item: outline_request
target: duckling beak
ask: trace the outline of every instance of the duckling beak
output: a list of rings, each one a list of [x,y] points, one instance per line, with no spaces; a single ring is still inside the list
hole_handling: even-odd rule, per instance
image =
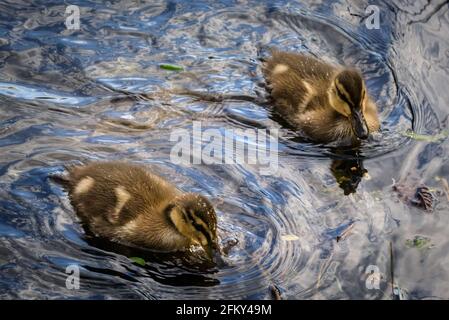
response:
[[[209,243],[205,246],[203,246],[203,248],[205,251],[208,258],[209,259],[216,264],[220,266],[224,265],[225,264],[224,261],[221,256],[220,250],[218,249],[218,245],[215,243]]]
[[[363,114],[361,110],[352,110],[351,117],[350,115],[351,125],[355,135],[360,139],[364,140],[368,138],[369,134],[369,130],[365,119]]]

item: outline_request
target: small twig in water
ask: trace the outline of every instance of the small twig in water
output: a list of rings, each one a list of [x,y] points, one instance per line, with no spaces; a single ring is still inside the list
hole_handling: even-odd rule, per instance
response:
[[[273,300],[282,300],[282,298],[281,293],[279,289],[276,285],[273,284],[269,287]]]
[[[395,287],[394,284],[395,283],[394,278],[394,262],[393,249],[393,245],[391,241],[390,242],[390,266],[391,284],[393,298],[395,296],[394,287]]]
[[[355,223],[353,222],[351,222],[349,226],[344,230],[343,231],[341,234],[336,237],[336,241],[339,242],[347,238],[351,232],[353,228]]]
[[[394,277],[394,256],[393,245],[391,241],[390,242],[390,258],[391,262],[390,266],[391,280],[392,293],[393,299],[402,300],[404,300],[404,297],[402,289],[397,285],[396,284]]]

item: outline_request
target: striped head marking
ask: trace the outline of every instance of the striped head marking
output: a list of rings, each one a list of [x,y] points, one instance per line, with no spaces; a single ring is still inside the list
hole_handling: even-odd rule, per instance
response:
[[[351,123],[351,126],[356,137],[360,139],[364,139],[368,138],[369,132],[367,124],[364,115],[367,98],[365,86],[362,76],[359,71],[352,69],[344,69],[343,71],[339,72],[332,83],[329,96],[330,104],[335,110],[349,119]]]
[[[189,193],[176,198],[173,204],[169,206],[169,218],[179,233],[186,237],[191,243],[201,245],[211,259],[214,253],[212,252],[218,249],[217,240],[217,221],[215,211],[210,202],[203,196]]]

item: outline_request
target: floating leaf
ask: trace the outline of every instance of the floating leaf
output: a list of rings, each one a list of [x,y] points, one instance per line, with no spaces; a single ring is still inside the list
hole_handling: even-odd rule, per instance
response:
[[[282,235],[281,238],[282,240],[287,241],[295,241],[301,239],[297,236],[292,234],[288,234],[286,235]]]
[[[424,186],[417,188],[414,199],[412,199],[412,203],[420,207],[421,207],[427,211],[432,211],[433,207],[434,197],[431,192],[429,188],[425,186]]]
[[[449,131],[444,131],[438,134],[434,135],[426,135],[415,133],[414,131],[408,130],[407,131],[402,133],[402,135],[413,139],[418,141],[437,142],[445,138],[449,135]]]
[[[420,249],[427,248],[431,248],[434,246],[433,245],[430,238],[421,236],[415,236],[414,239],[407,239],[406,242],[406,246],[410,248],[415,248]]]
[[[130,257],[129,259],[135,263],[141,265],[141,266],[145,266],[146,263],[145,260],[139,257]]]
[[[160,67],[162,69],[172,71],[182,71],[185,69],[181,66],[179,66],[168,64],[161,64]]]
[[[430,188],[424,185],[419,186],[415,189],[412,187],[399,183],[393,185],[393,190],[397,192],[400,198],[406,202],[430,212],[433,210],[433,206],[435,198],[431,192]]]

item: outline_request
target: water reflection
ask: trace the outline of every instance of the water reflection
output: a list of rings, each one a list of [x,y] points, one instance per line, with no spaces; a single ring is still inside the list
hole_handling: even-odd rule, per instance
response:
[[[362,157],[360,155],[360,151],[356,150],[347,151],[337,150],[334,153],[346,158],[347,159],[333,159],[331,164],[330,169],[338,184],[340,188],[344,191],[344,195],[348,195],[356,192],[359,184],[366,175],[367,175],[368,171],[364,166]]]
[[[161,284],[175,286],[193,286],[206,287],[218,285],[221,281],[213,276],[218,271],[215,265],[203,258],[201,254],[196,254],[192,251],[173,253],[154,252],[140,248],[127,246],[104,239],[92,236],[89,236],[86,242],[90,245],[103,250],[120,254],[129,258],[137,257],[142,260],[139,265],[145,274]],[[86,269],[103,274],[114,275],[114,271],[100,268],[93,268],[89,266],[85,266]],[[163,272],[166,269],[178,269],[178,272]],[[137,281],[129,275],[132,281]]]

